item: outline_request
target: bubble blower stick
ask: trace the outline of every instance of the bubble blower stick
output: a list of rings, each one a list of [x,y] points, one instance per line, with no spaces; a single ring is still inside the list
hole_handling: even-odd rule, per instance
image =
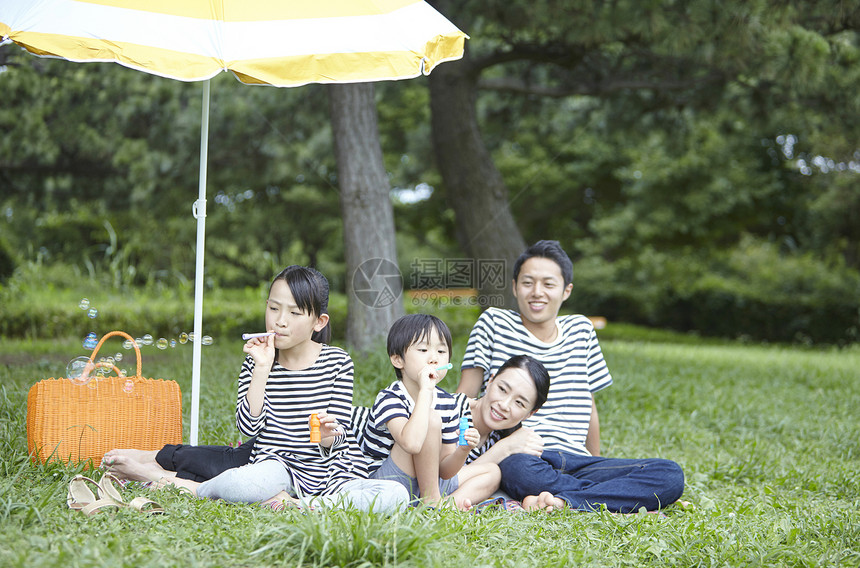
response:
[[[467,446],[468,443],[465,437],[465,433],[469,426],[469,419],[464,416],[460,418],[459,427],[459,433],[458,446]]]
[[[266,332],[262,333],[242,333],[242,339],[246,341],[253,338],[259,338],[272,336],[276,334],[273,332]]]
[[[321,438],[320,433],[320,422],[317,414],[313,413],[310,417],[310,443],[319,443]]]
[[[437,371],[448,370],[452,369],[453,365],[450,363],[443,365],[436,368],[435,370]]]

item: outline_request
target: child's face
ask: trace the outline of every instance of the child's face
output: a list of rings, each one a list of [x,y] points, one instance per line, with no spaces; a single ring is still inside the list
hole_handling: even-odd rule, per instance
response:
[[[537,399],[537,390],[533,380],[525,370],[511,366],[497,375],[488,383],[482,406],[482,417],[486,425],[493,430],[507,429],[515,426],[534,413],[533,409]]]
[[[449,362],[450,355],[447,343],[433,327],[426,336],[409,346],[402,357],[395,355],[391,356],[391,361],[394,366],[401,370],[402,380],[407,381],[417,382],[422,369],[428,365],[434,368],[445,365]],[[446,374],[445,370],[434,371],[435,378],[440,381]]]
[[[282,350],[287,350],[309,340],[314,332],[324,328],[327,316],[316,317],[311,313],[306,312],[297,306],[289,287],[285,281],[278,279],[271,287],[266,306],[266,330],[275,332],[274,343],[275,348]]]

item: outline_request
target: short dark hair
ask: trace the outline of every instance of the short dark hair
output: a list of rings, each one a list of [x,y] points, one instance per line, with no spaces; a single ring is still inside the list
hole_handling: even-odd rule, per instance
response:
[[[546,401],[548,396],[550,384],[550,377],[549,373],[543,364],[536,359],[528,355],[517,355],[508,359],[498,370],[494,376],[497,376],[507,369],[512,368],[518,368],[526,372],[533,381],[536,389],[537,397],[534,405],[531,410],[535,411],[541,408]]]
[[[573,267],[572,262],[557,240],[541,240],[528,247],[518,258],[514,263],[513,272],[513,280],[516,282],[523,264],[531,258],[535,257],[546,258],[552,260],[559,266],[564,282],[565,287],[572,282],[573,276]]]
[[[292,265],[287,267],[274,277],[270,287],[279,280],[284,280],[288,286],[296,304],[302,311],[317,317],[328,313],[329,291],[329,284],[327,280],[320,272],[313,268],[296,265]],[[331,338],[331,326],[329,321],[323,329],[314,332],[311,339],[319,343],[328,343]]]
[[[400,318],[393,323],[389,331],[387,341],[387,349],[389,357],[396,355],[403,357],[410,346],[428,337],[434,328],[441,338],[445,340],[450,355],[452,348],[452,337],[449,328],[442,320],[435,316],[427,314],[410,314]],[[401,369],[395,369],[397,378],[402,378]]]

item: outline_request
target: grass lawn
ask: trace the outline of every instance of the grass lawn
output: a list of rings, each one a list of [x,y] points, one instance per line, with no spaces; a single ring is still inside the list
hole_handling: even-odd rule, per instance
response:
[[[615,385],[597,395],[604,455],[615,457],[663,457],[677,460],[687,472],[686,509],[674,504],[662,516],[647,514],[621,516],[604,513],[514,514],[489,510],[478,515],[447,511],[414,510],[390,517],[344,511],[306,514],[192,499],[167,489],[151,495],[167,509],[167,516],[146,516],[126,509],[89,518],[66,507],[66,484],[79,468],[32,465],[27,455],[25,419],[27,390],[36,380],[64,375],[67,361],[86,353],[78,340],[2,340],[0,353],[0,566],[368,566],[372,565],[501,567],[606,566],[860,566],[860,412],[860,349],[811,349],[678,340],[663,336],[647,342],[608,333],[602,343]],[[235,378],[242,357],[240,340],[218,339],[203,351],[200,442],[218,444],[239,441],[234,424]],[[161,351],[152,346],[143,348],[143,375],[176,379],[183,389],[186,436],[190,403],[190,345]],[[367,404],[393,377],[385,355],[356,358],[356,403]],[[443,386],[454,389],[457,373],[451,373]],[[456,344],[455,357],[463,357],[463,337]],[[128,499],[146,491],[126,489]]]

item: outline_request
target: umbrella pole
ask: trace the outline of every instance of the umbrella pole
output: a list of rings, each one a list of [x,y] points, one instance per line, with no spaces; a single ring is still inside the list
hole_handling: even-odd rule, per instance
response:
[[[205,223],[206,213],[206,196],[208,148],[210,81],[206,80],[203,84],[199,176],[198,198],[193,205],[193,213],[197,221],[194,314],[194,338],[193,342],[191,419],[190,430],[190,445],[198,445],[200,374],[201,366],[204,264]]]

